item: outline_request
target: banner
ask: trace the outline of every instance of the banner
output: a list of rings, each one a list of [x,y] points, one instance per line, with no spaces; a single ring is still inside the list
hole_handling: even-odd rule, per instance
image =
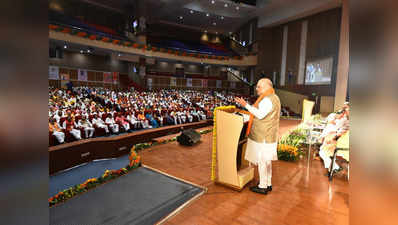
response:
[[[57,66],[49,66],[49,79],[54,80],[59,80],[59,67]]]
[[[187,87],[192,87],[192,78],[187,78]]]
[[[104,72],[103,75],[103,82],[108,83],[112,83],[112,74],[109,72]]]
[[[112,72],[113,82],[113,84],[118,84],[118,80],[119,74],[118,72]]]
[[[170,80],[170,86],[174,87],[177,86],[176,81],[176,77],[171,77]]]
[[[87,70],[78,69],[78,80],[81,81],[87,81]]]
[[[202,82],[202,87],[208,87],[208,80],[207,79],[203,79]]]
[[[216,80],[216,88],[221,88],[222,82],[221,80]]]
[[[61,76],[61,80],[69,80],[70,79],[70,75],[66,73],[62,73]]]
[[[236,82],[230,82],[230,88],[232,89],[236,88]]]

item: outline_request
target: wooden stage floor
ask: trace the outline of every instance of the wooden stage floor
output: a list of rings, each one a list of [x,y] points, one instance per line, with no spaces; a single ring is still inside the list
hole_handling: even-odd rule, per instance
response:
[[[156,146],[140,153],[144,164],[162,171],[174,176],[208,188],[208,192],[186,207],[176,215],[164,223],[169,225],[180,224],[199,225],[206,224],[271,224],[280,225],[284,224],[295,225],[308,225],[312,224],[321,225],[336,224],[340,225],[349,224],[349,184],[344,176],[337,176],[331,183],[324,175],[325,171],[322,161],[316,160],[311,160],[308,168],[306,159],[296,162],[273,161],[273,191],[267,195],[253,193],[246,186],[242,192],[237,192],[222,186],[216,185],[210,180],[211,168],[211,148],[212,132],[202,136],[202,140],[198,145],[191,147],[180,146],[177,142]],[[280,133],[283,133],[297,125],[299,121],[289,120],[280,120]]]

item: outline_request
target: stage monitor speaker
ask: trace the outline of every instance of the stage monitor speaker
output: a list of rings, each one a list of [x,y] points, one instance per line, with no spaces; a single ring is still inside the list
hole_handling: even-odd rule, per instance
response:
[[[200,141],[201,136],[200,133],[199,133],[192,129],[190,129],[182,131],[181,135],[177,137],[177,141],[182,145],[192,146],[193,145]]]

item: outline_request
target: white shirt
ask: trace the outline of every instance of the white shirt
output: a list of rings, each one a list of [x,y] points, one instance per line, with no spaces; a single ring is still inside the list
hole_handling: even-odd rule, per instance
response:
[[[272,109],[272,103],[270,99],[266,97],[260,101],[258,108],[255,107],[248,104],[244,107],[258,119],[263,119]]]

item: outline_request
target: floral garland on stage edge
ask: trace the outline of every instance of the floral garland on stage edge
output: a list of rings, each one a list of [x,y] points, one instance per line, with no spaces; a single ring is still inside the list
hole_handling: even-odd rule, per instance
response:
[[[132,170],[141,166],[141,158],[137,154],[135,150],[135,145],[131,149],[129,156],[129,164],[125,167],[118,170],[106,170],[104,174],[97,178],[91,178],[87,180],[83,183],[69,188],[65,190],[60,192],[54,196],[48,199],[49,205],[50,207],[60,203],[64,202],[77,195],[87,191],[116,178],[126,174]]]
[[[129,164],[125,167],[118,170],[106,170],[102,176],[97,178],[91,178],[85,181],[84,183],[71,187],[60,192],[54,196],[48,199],[49,205],[50,207],[62,202],[64,202],[73,197],[81,193],[86,192],[89,190],[109,181],[126,174],[132,170],[141,166],[141,157],[137,153],[137,152],[150,147],[171,142],[176,141],[176,137],[167,140],[163,140],[159,142],[154,142],[142,143],[134,145],[131,149],[129,156]],[[203,134],[212,132],[212,128],[208,130],[203,130],[198,133]]]
[[[211,180],[214,181],[216,177],[216,169],[217,151],[217,144],[216,125],[216,111],[219,110],[225,111],[237,108],[234,106],[219,106],[221,107],[216,107],[213,112],[213,133],[212,152],[212,156],[211,175]]]

